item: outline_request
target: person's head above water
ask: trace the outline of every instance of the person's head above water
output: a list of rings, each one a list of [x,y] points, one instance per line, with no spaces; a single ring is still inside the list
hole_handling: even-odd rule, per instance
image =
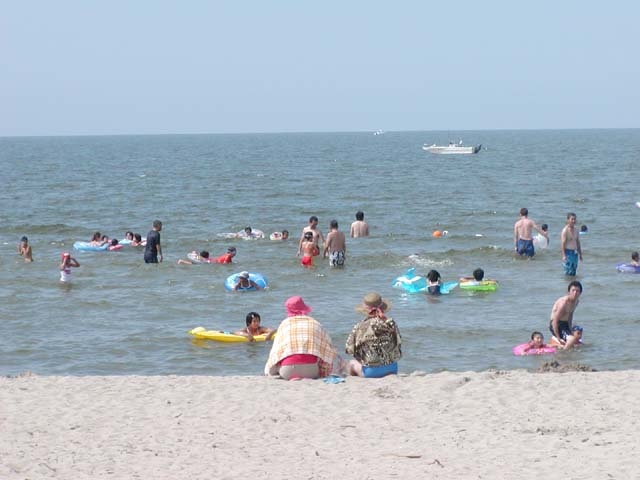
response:
[[[476,281],[482,281],[484,277],[484,270],[480,268],[478,268],[473,271],[473,276]]]

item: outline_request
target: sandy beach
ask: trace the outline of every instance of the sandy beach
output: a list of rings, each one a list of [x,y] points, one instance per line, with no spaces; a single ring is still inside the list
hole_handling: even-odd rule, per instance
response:
[[[321,381],[285,381],[263,377],[227,377],[177,376],[43,377],[32,375],[0,378],[0,479],[39,479],[130,478],[153,479],[209,478],[320,479],[380,479],[389,478],[486,479],[509,478],[618,479],[636,478],[640,469],[638,423],[640,412],[640,371],[533,373],[522,371],[492,371],[482,372],[399,375],[378,379],[347,378],[344,383],[332,384]]]

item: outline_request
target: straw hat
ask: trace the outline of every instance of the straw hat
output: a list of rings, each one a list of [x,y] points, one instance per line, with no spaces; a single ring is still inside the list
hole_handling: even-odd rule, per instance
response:
[[[312,308],[305,304],[301,296],[294,296],[289,298],[285,302],[285,307],[286,311],[289,316],[306,315],[312,311]]]
[[[238,275],[238,277],[246,279],[249,279],[250,277],[250,275],[248,271],[241,271]]]
[[[371,309],[378,308],[384,312],[385,312],[391,308],[391,304],[388,300],[384,299],[378,293],[372,292],[364,296],[362,304],[355,308],[357,309],[355,310],[362,311],[368,314]]]

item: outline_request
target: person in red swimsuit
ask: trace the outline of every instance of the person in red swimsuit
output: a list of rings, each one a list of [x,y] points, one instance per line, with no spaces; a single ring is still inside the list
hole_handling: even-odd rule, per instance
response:
[[[220,256],[215,259],[215,262],[221,264],[225,264],[232,263],[232,260],[235,256],[237,252],[235,247],[229,247],[226,253]]]

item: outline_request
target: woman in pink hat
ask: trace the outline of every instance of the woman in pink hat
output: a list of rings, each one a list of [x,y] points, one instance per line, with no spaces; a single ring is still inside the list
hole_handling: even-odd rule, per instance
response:
[[[331,375],[337,353],[329,335],[319,322],[308,315],[312,310],[299,295],[286,299],[285,306],[287,317],[280,324],[265,367],[265,375],[278,376],[287,380],[307,378],[314,379]]]

